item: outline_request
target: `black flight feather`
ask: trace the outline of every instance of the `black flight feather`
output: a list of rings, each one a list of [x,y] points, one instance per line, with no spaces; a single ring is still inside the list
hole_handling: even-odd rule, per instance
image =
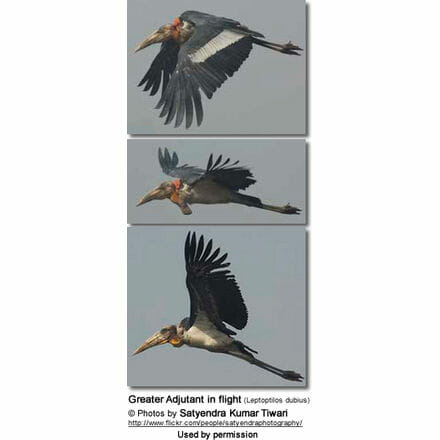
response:
[[[235,333],[224,325],[224,322],[238,329],[242,329],[247,325],[248,315],[238,284],[229,270],[219,270],[228,267],[230,263],[225,263],[227,253],[216,259],[220,252],[218,247],[211,255],[212,245],[212,239],[204,248],[204,238],[202,234],[197,243],[196,233],[188,233],[185,243],[185,256],[187,276],[186,280],[191,302],[191,308],[190,325],[193,325],[200,311],[205,312],[212,323],[220,330],[230,335]]]

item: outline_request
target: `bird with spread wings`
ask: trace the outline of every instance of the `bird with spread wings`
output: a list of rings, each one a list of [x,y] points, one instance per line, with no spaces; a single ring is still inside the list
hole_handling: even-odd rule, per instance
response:
[[[263,203],[260,198],[241,193],[256,182],[252,173],[248,168],[238,165],[239,161],[233,162],[228,158],[224,160],[221,154],[216,160],[211,153],[205,169],[185,164],[180,166],[178,157],[175,152],[171,155],[166,147],[163,152],[159,147],[158,153],[159,163],[164,173],[176,179],[172,181],[167,181],[150,191],[139,200],[137,207],[153,200],[169,200],[178,206],[183,214],[188,215],[193,214],[190,205],[195,204],[224,204],[233,203],[284,214],[301,214],[301,209],[287,204],[283,206],[276,206]]]
[[[228,254],[221,255],[220,248],[213,250],[213,240],[209,240],[205,247],[204,235],[197,240],[196,234],[188,233],[185,243],[186,286],[188,290],[190,299],[190,316],[184,319],[177,325],[169,325],[164,327],[142,343],[132,354],[136,355],[152,347],[168,343],[177,348],[186,345],[216,353],[224,353],[238,358],[290,381],[302,382],[302,375],[291,370],[284,370],[259,360],[254,356],[257,352],[240,341],[233,338],[236,333],[226,325],[241,331],[248,323],[248,312],[239,286],[234,276],[228,268],[230,264],[227,260]]]
[[[263,34],[251,30],[237,21],[196,11],[186,11],[171,23],[162,26],[138,45],[135,51],[139,51],[153,44],[161,43],[161,48],[139,85],[145,91],[150,91],[150,95],[156,95],[162,84],[161,97],[156,107],[161,110],[160,117],[166,117],[165,124],[170,124],[175,118],[175,127],[179,127],[186,116],[186,128],[192,126],[194,115],[199,127],[203,120],[202,91],[209,100],[228,78],[233,76],[248,57],[255,44],[287,55],[299,55],[302,49],[290,42],[286,44],[272,43],[264,39]]]

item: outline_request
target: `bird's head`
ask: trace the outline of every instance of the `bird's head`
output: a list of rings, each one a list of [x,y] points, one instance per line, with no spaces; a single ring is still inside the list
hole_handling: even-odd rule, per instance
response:
[[[172,39],[179,41],[181,32],[188,25],[179,18],[175,18],[172,23],[163,25],[150,35],[144,40],[136,47],[135,52],[137,52],[153,44],[161,43],[166,41]]]
[[[135,355],[140,353],[152,347],[162,345],[166,343],[169,343],[175,347],[181,347],[183,344],[182,338],[178,334],[177,327],[174,325],[170,325],[164,327],[159,331],[154,334],[140,345],[132,354]]]
[[[146,194],[140,199],[136,206],[142,205],[153,200],[163,200],[167,198],[170,198],[177,188],[176,183],[171,181],[163,182],[163,183]]]

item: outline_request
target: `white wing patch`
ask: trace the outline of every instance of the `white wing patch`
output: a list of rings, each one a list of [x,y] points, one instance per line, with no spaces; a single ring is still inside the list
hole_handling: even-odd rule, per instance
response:
[[[188,56],[192,62],[197,63],[201,63],[203,62],[220,51],[240,40],[246,36],[229,30],[225,30],[215,37],[194,53]]]

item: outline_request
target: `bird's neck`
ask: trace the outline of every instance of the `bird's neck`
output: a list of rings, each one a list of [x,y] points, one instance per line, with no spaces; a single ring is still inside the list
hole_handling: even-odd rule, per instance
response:
[[[176,190],[179,190],[181,188],[182,184],[182,183],[181,179],[179,179],[172,181],[172,182]]]
[[[193,35],[194,31],[194,26],[193,26],[188,23],[184,23],[186,24],[181,24],[175,27],[174,31],[172,32],[171,37],[177,44],[182,45]]]
[[[187,321],[187,318],[186,318],[180,322],[177,326],[177,330],[176,334],[173,338],[169,340],[169,343],[175,347],[180,347],[185,344],[184,339],[185,326]]]
[[[183,339],[176,337],[169,341],[169,343],[175,347],[180,347],[185,344],[184,343]]]

